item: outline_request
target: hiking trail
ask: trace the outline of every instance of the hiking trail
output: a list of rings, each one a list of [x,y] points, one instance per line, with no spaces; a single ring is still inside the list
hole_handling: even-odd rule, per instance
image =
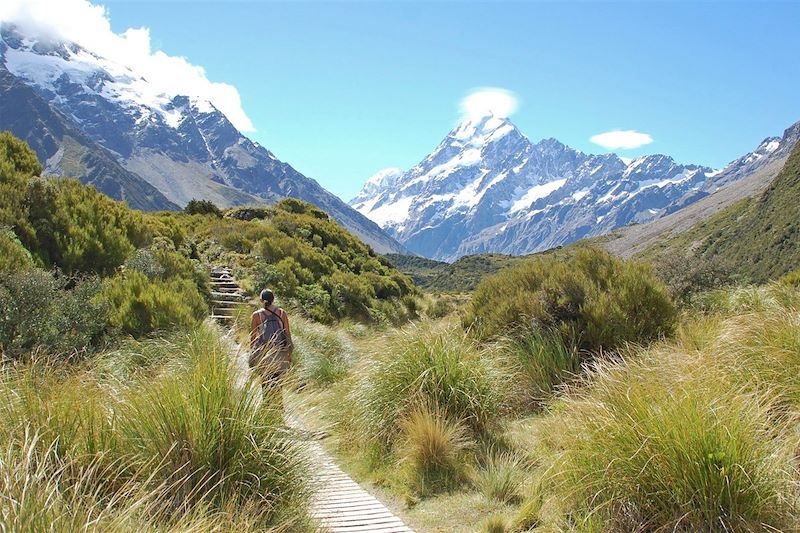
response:
[[[303,446],[309,458],[312,496],[310,500],[310,515],[318,522],[322,531],[330,533],[415,533],[407,526],[382,503],[341,470],[319,442],[312,437],[313,432],[308,429],[298,408],[287,405],[284,417],[288,427],[299,435],[305,436]],[[212,270],[212,295],[215,299],[211,317],[231,326],[237,306],[245,305],[244,294],[227,267],[217,267]],[[247,347],[238,343],[229,333],[226,337],[230,345],[230,351],[238,377],[236,382],[241,386],[246,386],[249,369],[247,365]]]

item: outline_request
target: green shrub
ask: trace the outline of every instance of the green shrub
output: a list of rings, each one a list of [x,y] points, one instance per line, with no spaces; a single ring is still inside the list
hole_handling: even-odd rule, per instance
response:
[[[28,219],[35,232],[35,241],[28,246],[48,265],[55,265],[67,272],[93,272],[107,275],[124,262],[128,255],[138,246],[144,245],[149,237],[148,229],[140,213],[132,211],[123,203],[114,201],[92,188],[71,179],[36,179],[31,182],[28,192],[29,213]]]
[[[550,256],[533,259],[484,279],[478,287],[467,309],[463,324],[481,338],[494,338],[504,335],[525,334],[531,330],[546,333],[552,331],[558,333],[568,345],[591,351],[617,348],[629,342],[643,343],[670,333],[674,326],[676,312],[664,287],[643,264],[619,261],[601,250],[581,249],[566,261]]]
[[[124,265],[127,271],[138,271],[146,275],[150,281],[156,280],[167,281],[179,279],[191,281],[196,287],[199,293],[209,302],[210,298],[209,273],[198,261],[190,259],[183,253],[176,251],[171,241],[158,237],[150,247],[138,249],[130,256]]]
[[[334,315],[330,312],[331,302],[331,298],[330,294],[317,284],[303,285],[298,288],[296,294],[297,299],[304,312],[312,319],[325,324],[331,324],[334,320]]]
[[[206,200],[191,199],[184,208],[184,213],[191,215],[212,215],[218,218],[222,218],[222,212],[213,202]]]
[[[193,326],[208,314],[208,307],[193,281],[177,278],[167,281],[156,280],[150,281],[146,275],[138,271],[130,271],[106,281],[102,296],[110,305],[109,324],[124,333],[137,337],[154,331]]]
[[[33,268],[19,272],[0,272],[0,351],[7,357],[19,357],[35,351],[44,351],[48,353],[68,355],[96,344],[100,339],[106,324],[107,306],[96,298],[100,290],[100,282],[95,278],[73,278],[52,274],[42,270]]]
[[[415,292],[411,280],[377,258],[372,250],[344,229],[318,208],[295,199],[288,199],[268,208],[239,208],[228,211],[222,220],[202,222],[196,236],[206,235],[216,240],[217,244],[202,244],[198,248],[210,262],[234,264],[243,267],[240,273],[246,285],[256,291],[270,287],[285,300],[294,300],[304,315],[326,324],[344,318],[376,323],[400,322],[417,313],[407,296]]]
[[[12,231],[0,229],[0,272],[27,270],[33,266],[33,259],[30,253],[22,244]]]
[[[431,328],[407,328],[380,342],[381,347],[374,362],[360,379],[351,394],[357,413],[355,423],[364,442],[370,441],[391,445],[399,434],[400,422],[422,404],[438,409],[448,418],[465,424],[474,436],[483,435],[498,422],[505,405],[506,377],[496,364],[495,359],[488,357],[463,333],[454,328],[437,331]]]
[[[42,167],[39,163],[35,153],[28,145],[8,132],[0,132],[0,226],[9,227],[20,237],[29,238],[33,231],[28,221],[28,207],[25,199],[30,179],[42,173]]]

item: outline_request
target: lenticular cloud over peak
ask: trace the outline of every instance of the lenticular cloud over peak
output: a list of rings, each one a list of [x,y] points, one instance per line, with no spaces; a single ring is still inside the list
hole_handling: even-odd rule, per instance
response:
[[[87,0],[4,0],[0,5],[0,24],[12,24],[18,27],[24,35],[34,38],[71,41],[91,52],[128,68],[168,95],[185,95],[209,101],[227,117],[240,131],[251,132],[256,129],[242,107],[240,95],[234,85],[210,81],[207,77],[204,68],[193,64],[183,57],[169,55],[161,51],[153,51],[149,28],[130,28],[119,35],[112,30],[108,11],[104,6],[93,4]]]
[[[517,110],[518,104],[518,98],[513,92],[506,89],[493,87],[477,88],[471,92],[460,101],[460,109],[463,117],[467,119],[476,119],[491,115],[500,118],[508,118]]]

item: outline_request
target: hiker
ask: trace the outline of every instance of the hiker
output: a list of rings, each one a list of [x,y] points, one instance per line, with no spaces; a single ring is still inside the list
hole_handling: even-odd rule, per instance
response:
[[[283,377],[287,373],[292,360],[293,345],[286,311],[274,305],[275,296],[273,291],[269,289],[264,289],[259,296],[264,307],[252,313],[251,320],[249,367],[261,373],[262,384],[265,393],[270,389],[279,385]]]

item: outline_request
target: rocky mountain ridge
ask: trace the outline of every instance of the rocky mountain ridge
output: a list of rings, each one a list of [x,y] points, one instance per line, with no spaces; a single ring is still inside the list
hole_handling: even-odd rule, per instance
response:
[[[533,143],[507,119],[490,115],[464,121],[451,131],[432,153],[408,171],[400,173],[396,169],[373,176],[350,204],[375,221],[415,253],[435,259],[450,261],[465,255],[490,252],[520,255],[540,251],[587,237],[605,234],[629,224],[647,222],[664,216],[688,205],[786,155],[793,145],[789,131],[783,138],[769,137],[754,151],[736,160],[720,171],[698,165],[678,164],[668,155],[656,154],[625,161],[615,154],[591,155],[571,148],[552,138]]]

